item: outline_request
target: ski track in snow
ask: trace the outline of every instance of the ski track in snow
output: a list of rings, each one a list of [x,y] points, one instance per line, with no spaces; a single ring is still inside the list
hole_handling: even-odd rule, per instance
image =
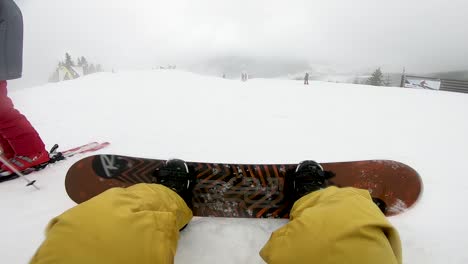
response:
[[[424,182],[424,193],[418,204],[403,214],[389,218],[399,231],[402,239],[404,263],[468,263],[468,254],[465,249],[468,244],[468,213],[460,207],[468,200],[464,194],[468,186],[464,173],[468,158],[468,95],[447,92],[380,87],[310,81],[310,86],[304,86],[301,81],[254,79],[244,82],[197,75],[177,70],[156,70],[93,74],[80,79],[9,92],[17,108],[25,114],[40,133],[49,148],[57,142],[65,149],[93,141],[109,141],[112,145],[98,152],[157,158],[180,158],[188,160],[234,163],[290,163],[312,158],[320,162],[376,159],[396,160],[410,165],[420,173]],[[64,179],[67,169],[83,155],[50,166],[47,170],[30,175],[41,189],[26,188],[24,180],[16,180],[0,184],[0,206],[2,213],[0,220],[0,263],[26,263],[43,240],[45,227],[50,219],[74,205],[65,192]],[[263,263],[258,253],[273,231],[284,224],[287,220],[274,220],[211,218],[195,218],[181,234],[175,263]]]

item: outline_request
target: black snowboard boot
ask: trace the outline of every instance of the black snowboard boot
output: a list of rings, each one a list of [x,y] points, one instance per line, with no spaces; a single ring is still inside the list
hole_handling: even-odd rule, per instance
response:
[[[382,212],[382,213],[386,214],[387,212],[387,206],[385,202],[381,199],[376,197],[372,197],[372,199],[375,205],[377,205]]]
[[[190,208],[192,202],[192,193],[193,187],[195,183],[195,176],[190,172],[188,167],[186,163],[182,160],[176,159],[172,159],[167,161],[163,167],[156,169],[153,173],[154,179],[154,183],[160,184],[165,186],[173,190],[181,196]]]
[[[298,164],[294,173],[291,173],[287,180],[288,188],[288,192],[291,199],[295,201],[311,192],[319,190],[329,186],[328,178],[329,179],[336,175],[333,173],[328,171],[324,171],[322,167],[319,163],[310,160],[306,160]]]
[[[295,201],[304,196],[310,193],[327,187],[333,184],[328,180],[336,175],[330,171],[324,171],[321,165],[314,161],[307,160],[300,163],[297,167],[294,173],[293,172],[287,181],[289,185],[289,191],[291,198]],[[381,199],[376,197],[372,197],[372,201],[376,204],[385,215],[387,211],[386,203]]]

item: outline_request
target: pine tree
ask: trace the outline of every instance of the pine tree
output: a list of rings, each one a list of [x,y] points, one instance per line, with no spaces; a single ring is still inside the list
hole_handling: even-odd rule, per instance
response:
[[[380,68],[377,68],[372,75],[366,82],[366,84],[376,86],[382,86],[384,85],[383,76],[382,72]]]
[[[94,64],[90,64],[90,66],[88,68],[88,74],[91,74],[96,72],[96,68],[95,68]]]
[[[78,57],[77,62],[77,66],[81,66],[80,67],[82,66],[82,62],[80,57]]]
[[[88,67],[88,63],[85,57],[83,55],[80,60],[82,65],[81,65],[83,68],[83,74],[86,75],[90,72],[87,71],[89,70]]]
[[[69,67],[71,66],[75,66],[75,65],[69,53],[67,52],[65,55],[65,66]]]
[[[88,64],[88,63],[85,57],[83,55],[81,58],[82,66],[87,66]]]

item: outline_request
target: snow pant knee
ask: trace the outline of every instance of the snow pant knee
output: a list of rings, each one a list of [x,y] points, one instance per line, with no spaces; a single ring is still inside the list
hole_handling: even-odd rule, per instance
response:
[[[345,188],[330,187],[311,193],[296,201],[291,211],[290,222],[273,233],[267,243],[260,252],[261,257],[268,263],[384,263],[402,263],[401,246],[399,235],[379,209],[372,201],[370,194],[365,190],[353,188]]]
[[[161,185],[153,184],[139,184],[126,188],[113,188],[67,211],[49,222],[46,232],[46,238],[30,262],[35,264],[58,263],[116,263],[173,263],[179,236],[179,229],[186,225],[192,217],[192,213],[183,200],[173,191]]]
[[[6,81],[0,81],[0,136],[3,140],[7,141],[9,145],[8,147],[12,149],[15,154],[28,156],[39,153],[45,150],[45,146],[38,134],[26,117],[16,110],[11,100],[7,95]]]

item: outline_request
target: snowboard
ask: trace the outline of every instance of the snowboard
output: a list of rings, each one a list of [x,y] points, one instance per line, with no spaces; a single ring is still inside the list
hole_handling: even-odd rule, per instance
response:
[[[191,208],[195,216],[223,217],[266,218],[288,218],[293,202],[286,198],[284,191],[286,175],[295,171],[297,164],[232,164],[197,162],[186,162],[190,172],[196,175]],[[412,168],[402,163],[389,160],[366,160],[360,161],[321,163],[324,170],[332,172],[336,175],[329,180],[330,184],[340,187],[354,187],[368,190],[372,197],[380,199],[386,206],[386,215],[390,216],[399,214],[407,210],[416,203],[422,193],[423,185],[419,174]],[[153,183],[153,171],[163,166],[166,160],[132,157],[116,155],[94,155],[82,159],[71,166],[66,175],[65,184],[66,190],[70,198],[77,203],[82,203],[112,187],[126,187],[139,183]]]

